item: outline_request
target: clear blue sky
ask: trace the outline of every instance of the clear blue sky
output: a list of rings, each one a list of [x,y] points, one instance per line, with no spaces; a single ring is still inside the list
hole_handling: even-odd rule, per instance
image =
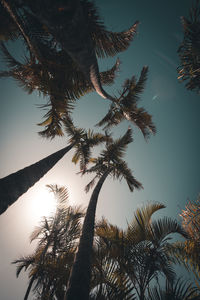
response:
[[[131,218],[135,209],[144,203],[157,201],[165,204],[167,208],[156,215],[178,217],[188,198],[195,199],[199,192],[200,154],[199,123],[200,97],[196,93],[187,91],[182,83],[178,83],[176,68],[179,63],[177,49],[182,39],[182,31],[180,16],[187,15],[192,1],[186,0],[163,1],[135,0],[116,1],[99,0],[95,1],[108,28],[114,31],[120,31],[128,28],[138,19],[141,23],[138,29],[138,33],[128,51],[118,55],[122,62],[121,71],[114,85],[110,88],[104,87],[108,92],[116,94],[125,79],[130,77],[134,74],[138,76],[143,66],[148,65],[150,70],[146,88],[140,104],[153,115],[153,120],[157,127],[157,134],[146,143],[140,132],[134,128],[134,142],[129,146],[126,159],[136,178],[143,183],[144,191],[130,193],[125,183],[114,182],[109,179],[104,185],[100,195],[97,213],[97,219],[103,215],[111,222],[123,228]],[[45,192],[45,184],[55,183],[68,186],[71,202],[87,206],[90,194],[84,194],[84,186],[89,181],[89,177],[82,178],[75,174],[79,169],[71,164],[71,154],[67,154],[45,177],[22,197],[0,218],[0,287],[2,300],[19,300],[23,298],[26,287],[26,275],[15,280],[15,267],[9,263],[21,255],[30,254],[34,246],[29,245],[29,236],[40,217],[39,205],[33,204],[45,202],[48,196]],[[38,109],[37,104],[44,104],[46,100],[36,94],[28,95],[19,88],[13,80],[0,80],[1,94],[0,127],[1,152],[0,159],[0,178],[5,176],[39,160],[66,145],[67,138],[57,138],[51,141],[41,139],[37,134],[39,127],[35,125],[40,122],[44,112]],[[103,117],[109,105],[94,92],[80,99],[74,112],[74,121],[78,126],[92,128],[95,123]],[[111,67],[116,58],[99,60],[100,71]],[[123,134],[129,124],[125,122],[113,129],[116,136]],[[18,45],[9,45],[18,58],[22,54]]]

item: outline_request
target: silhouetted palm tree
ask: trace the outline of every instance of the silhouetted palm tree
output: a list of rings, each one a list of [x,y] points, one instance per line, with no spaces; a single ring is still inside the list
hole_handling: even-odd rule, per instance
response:
[[[57,46],[65,51],[77,65],[83,73],[86,78],[101,96],[113,100],[113,97],[110,96],[103,90],[97,63],[96,54],[101,57],[105,56],[112,56],[127,49],[135,33],[138,22],[135,23],[129,30],[119,33],[107,31],[97,12],[94,4],[88,1],[69,1],[65,3],[55,1],[51,1],[51,5],[45,1],[35,1],[34,4],[30,1],[23,1],[19,0],[14,3],[7,0],[1,0],[2,4],[18,27],[28,45],[30,51],[39,61],[43,60],[41,49],[38,45],[40,41],[40,35],[43,40],[45,37],[45,30],[47,34],[46,43],[49,43],[49,39],[58,44]],[[37,29],[34,33],[34,25]]]
[[[87,1],[71,0],[66,3],[64,2],[51,1],[51,5],[45,1],[35,1],[34,4],[30,1],[16,1],[21,4],[20,8],[26,16],[30,17],[30,15],[41,24],[45,25],[47,31],[69,56],[75,61],[86,77],[86,79],[90,81],[95,89],[103,98],[107,98],[113,100],[113,98],[104,91],[101,83],[96,55],[102,56],[107,55],[112,56],[121,51],[126,50],[130,43],[136,30],[138,22],[137,22],[127,31],[119,33],[115,33],[107,31],[98,15],[97,11],[93,3]],[[8,0],[1,0],[5,8],[11,5]],[[15,13],[19,13],[17,9]]]
[[[138,126],[146,137],[150,132],[155,133],[155,127],[151,120],[151,116],[142,108],[137,108],[137,103],[138,93],[142,92],[146,78],[147,68],[143,68],[139,81],[136,83],[135,77],[125,82],[123,92],[118,98],[109,95],[102,89],[102,84],[111,83],[113,79],[111,81],[108,73],[104,81],[99,71],[96,56],[103,57],[108,56],[112,56],[127,49],[136,31],[138,23],[137,21],[129,30],[118,33],[107,31],[97,12],[97,10],[93,3],[86,1],[68,1],[68,3],[52,1],[50,5],[43,1],[34,1],[17,1],[18,7],[10,3],[10,0],[1,0],[3,5],[8,11],[19,28],[28,45],[31,55],[31,65],[29,62],[29,72],[19,71],[12,73],[21,82],[22,85],[31,90],[36,87],[43,92],[48,87],[48,93],[50,96],[50,104],[51,108],[46,115],[46,119],[41,125],[57,127],[57,135],[61,134],[60,122],[63,112],[69,112],[73,105],[69,102],[76,97],[80,97],[84,93],[90,91],[92,87],[104,98],[110,99],[113,103],[108,113],[105,117],[99,124],[103,124],[107,123],[108,127],[115,125],[125,119],[129,120]],[[37,60],[39,67],[35,66]],[[61,65],[60,70],[56,65]],[[37,71],[41,71],[38,76]],[[69,72],[65,72],[68,68]],[[7,73],[3,72],[2,75]]]
[[[102,186],[106,178],[110,175],[115,179],[125,179],[131,191],[135,188],[139,190],[143,186],[135,179],[123,158],[128,144],[132,142],[131,129],[129,128],[125,134],[125,135],[115,141],[111,141],[106,144],[106,149],[102,151],[97,159],[93,159],[94,166],[84,171],[86,173],[96,173],[94,179],[85,187],[87,192],[94,184],[96,179],[99,178],[99,179],[92,193],[84,221],[78,249],[73,266],[69,281],[68,290],[67,289],[66,299],[81,299],[86,300],[89,296],[89,291],[91,272],[91,260],[94,231],[95,216],[98,197]]]
[[[55,185],[49,185],[50,191],[53,191],[58,203],[55,214],[50,217],[44,217],[40,223],[35,229],[31,235],[31,242],[37,240],[37,247],[33,254],[17,259],[12,263],[17,264],[17,269],[16,273],[18,277],[23,270],[29,272],[29,283],[25,295],[24,300],[28,300],[31,290],[38,299],[63,299],[66,286],[69,278],[70,270],[72,266],[81,229],[80,220],[83,216],[83,211],[78,207],[72,207],[67,205],[68,193],[66,188]],[[93,287],[103,282],[100,278],[93,279],[90,289],[91,289],[90,298],[91,300],[98,299],[108,299],[119,300],[123,299],[130,300],[134,300],[133,295],[132,288],[128,288],[126,280],[121,278],[121,282],[117,284],[115,275],[112,271],[112,267],[111,264],[106,271],[107,287],[102,289],[101,293],[96,294]],[[100,244],[98,242],[99,253],[95,252],[95,255],[92,260],[92,264],[95,265],[95,260],[99,261],[102,253]],[[104,272],[103,265],[102,267],[102,272]]]
[[[193,90],[199,93],[200,89],[200,4],[198,0],[197,0],[191,9],[189,17],[190,18],[182,17],[182,23],[184,32],[184,36],[183,41],[180,46],[178,50],[180,61],[180,65],[178,68],[178,75],[179,73],[178,80],[182,81],[187,83],[185,85],[188,90]]]
[[[80,163],[81,170],[83,170],[88,162],[91,154],[91,148],[105,141],[109,138],[99,133],[95,133],[91,130],[87,131],[83,129],[75,127],[72,122],[70,118],[65,118],[63,122],[65,126],[65,130],[69,137],[69,145],[62,149],[33,164],[27,167],[0,179],[0,192],[1,196],[0,201],[0,215],[22,195],[48,172],[64,155],[74,147],[75,147],[75,153],[72,160],[76,163],[79,159]]]
[[[104,247],[105,263],[107,256],[110,261],[115,261],[115,266],[113,272],[120,282],[120,277],[125,277],[129,285],[138,296],[138,299],[142,300],[146,299],[145,295],[150,283],[153,279],[158,279],[158,275],[163,274],[171,282],[175,276],[172,265],[173,260],[168,253],[168,250],[172,245],[168,242],[170,233],[178,233],[185,237],[186,234],[182,227],[174,220],[163,218],[156,221],[152,221],[152,214],[165,207],[163,204],[149,204],[137,210],[132,221],[126,230],[122,230],[104,220],[97,226],[97,234],[104,245],[100,248],[103,249]]]
[[[39,133],[43,136],[52,138],[56,135],[63,135],[61,123],[64,114],[65,115],[71,113],[76,100],[85,94],[92,91],[92,86],[90,82],[86,80],[83,74],[69,56],[62,51],[56,51],[53,49],[48,49],[48,53],[42,63],[26,57],[24,63],[17,60],[12,56],[4,44],[1,42],[0,49],[9,70],[0,72],[0,77],[11,77],[15,79],[19,85],[21,87],[30,94],[31,93],[36,90],[40,93],[47,97],[49,102],[41,107],[49,110],[45,115],[45,121],[37,125],[46,126],[48,130],[48,135],[46,130]],[[110,70],[100,73],[101,80],[102,84],[108,85],[112,84],[119,67],[119,60],[117,60],[114,66]]]
[[[31,289],[37,294],[40,295],[40,299],[55,299],[54,296],[59,297],[59,299],[63,299],[64,295],[64,286],[67,282],[75,253],[77,245],[77,240],[80,236],[81,226],[80,222],[83,215],[83,210],[79,207],[72,207],[67,204],[68,198],[68,192],[66,188],[55,185],[49,185],[50,191],[52,191],[57,200],[57,206],[55,215],[48,217],[43,217],[40,226],[36,227],[31,236],[31,241],[39,240],[34,254],[17,259],[12,263],[17,264],[17,269],[16,273],[18,277],[22,270],[29,271],[29,283],[25,295],[24,300],[28,299]]]

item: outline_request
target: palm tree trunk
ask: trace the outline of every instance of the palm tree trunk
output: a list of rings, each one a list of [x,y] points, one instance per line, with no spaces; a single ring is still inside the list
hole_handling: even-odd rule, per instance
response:
[[[92,250],[94,234],[94,229],[96,208],[99,194],[102,186],[104,182],[110,171],[111,170],[107,170],[100,178],[91,196],[89,204],[87,210],[83,225],[82,232],[80,239],[78,251],[76,255],[72,270],[69,281],[67,292],[64,300],[89,300],[89,294],[91,271],[91,262]]]
[[[0,179],[0,214],[7,210],[7,208],[17,200],[21,196],[31,187],[38,181],[58,162],[75,144],[70,144],[70,145],[56,152],[37,162],[27,167]]]

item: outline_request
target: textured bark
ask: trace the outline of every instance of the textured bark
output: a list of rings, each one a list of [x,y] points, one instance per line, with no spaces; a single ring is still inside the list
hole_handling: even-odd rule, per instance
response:
[[[78,251],[76,255],[72,270],[69,281],[67,292],[64,300],[88,300],[89,298],[90,281],[91,273],[91,261],[94,232],[95,217],[96,209],[99,193],[104,182],[109,173],[108,169],[102,176],[99,180],[91,196],[89,204],[87,210],[83,225],[82,232],[80,239]]]
[[[64,148],[33,164],[27,167],[0,179],[0,214],[1,214],[22,195],[31,187],[38,181],[58,162],[73,146],[72,144]]]

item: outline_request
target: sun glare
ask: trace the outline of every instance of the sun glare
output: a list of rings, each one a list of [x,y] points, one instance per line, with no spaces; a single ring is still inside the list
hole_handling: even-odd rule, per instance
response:
[[[53,194],[49,192],[48,188],[44,187],[39,189],[38,190],[35,194],[32,201],[32,215],[36,216],[37,217],[48,216],[54,213],[56,208],[56,201]]]

